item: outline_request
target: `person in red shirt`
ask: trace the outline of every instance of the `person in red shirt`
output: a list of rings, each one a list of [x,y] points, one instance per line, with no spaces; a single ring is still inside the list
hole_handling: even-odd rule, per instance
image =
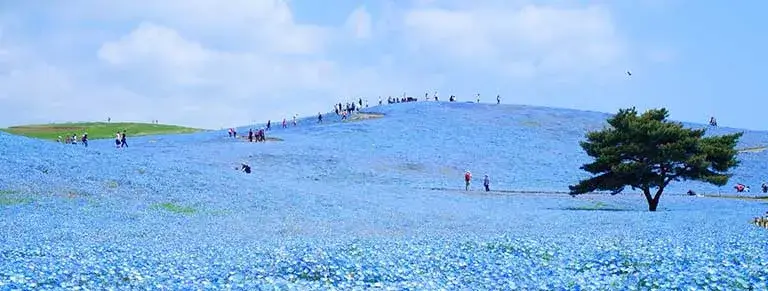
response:
[[[469,191],[471,181],[472,177],[472,175],[470,171],[468,170],[466,170],[464,175],[465,183],[465,187],[466,191]]]

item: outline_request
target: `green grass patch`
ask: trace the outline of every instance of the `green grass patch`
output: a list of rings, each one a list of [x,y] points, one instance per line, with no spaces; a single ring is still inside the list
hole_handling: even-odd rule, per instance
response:
[[[520,125],[528,127],[539,127],[541,124],[539,122],[530,120],[528,120],[520,122]]]
[[[567,207],[563,208],[563,210],[588,211],[627,211],[627,209],[620,208],[613,206],[610,205],[603,202],[598,201],[591,204],[583,205],[579,206]]]
[[[14,126],[0,130],[13,134],[29,137],[51,140],[56,140],[60,135],[62,138],[76,134],[81,137],[83,133],[88,133],[89,139],[111,139],[115,137],[116,132],[126,131],[128,138],[134,136],[172,134],[192,133],[202,131],[202,129],[191,128],[173,125],[156,124],[146,123],[118,123],[91,122],[87,123],[70,123],[50,124],[32,125]]]
[[[27,204],[33,202],[32,198],[22,196],[20,191],[12,190],[0,190],[0,206],[10,206],[14,205]]]
[[[705,194],[699,196],[709,198],[731,199],[750,201],[768,201],[768,196],[762,195],[764,196],[755,196],[733,195],[709,195]]]
[[[0,196],[2,196],[16,194],[20,193],[20,191],[12,190],[4,190],[0,189]]]
[[[0,197],[0,206],[10,206],[14,205],[27,204],[33,202],[33,199],[29,198],[17,197]]]
[[[198,210],[192,207],[180,205],[175,203],[169,202],[165,202],[167,203],[161,203],[155,204],[151,207],[154,209],[162,210],[167,211],[172,213],[183,214],[194,214],[198,212]]]
[[[108,188],[112,188],[113,189],[118,187],[119,185],[117,181],[108,181],[106,184]]]

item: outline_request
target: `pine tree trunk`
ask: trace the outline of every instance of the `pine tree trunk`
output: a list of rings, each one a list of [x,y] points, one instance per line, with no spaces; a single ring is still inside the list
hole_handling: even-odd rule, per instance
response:
[[[664,189],[664,187],[660,187],[655,194],[655,195],[652,199],[648,199],[649,209],[649,211],[655,212],[657,209],[658,203],[659,205],[660,198]],[[650,190],[646,196],[648,198],[650,198]]]
[[[649,211],[654,212],[657,210],[658,202],[659,202],[658,199],[651,199],[648,204],[649,208]]]
[[[658,201],[653,202],[655,200],[651,194],[651,193],[649,188],[643,188],[643,193],[647,201],[649,207],[649,211],[656,211],[657,205],[658,205]]]

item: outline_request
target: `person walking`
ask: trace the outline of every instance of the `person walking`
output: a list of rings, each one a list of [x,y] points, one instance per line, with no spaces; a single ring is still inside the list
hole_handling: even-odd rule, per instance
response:
[[[464,175],[465,183],[465,190],[468,191],[470,190],[470,187],[472,176],[471,172],[468,170],[466,170]]]
[[[128,147],[127,142],[126,131],[124,130],[120,136],[121,137],[120,142],[120,147]]]
[[[483,184],[486,192],[488,192],[490,191],[489,187],[490,181],[488,174],[484,175],[484,179]]]

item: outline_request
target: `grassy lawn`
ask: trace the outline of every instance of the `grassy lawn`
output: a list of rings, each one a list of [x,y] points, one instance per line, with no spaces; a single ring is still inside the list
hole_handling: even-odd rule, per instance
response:
[[[151,208],[154,209],[160,209],[173,213],[182,214],[186,214],[188,215],[197,213],[197,209],[188,206],[184,206],[177,204],[169,202],[165,203],[154,204]]]
[[[89,139],[99,139],[114,138],[116,132],[125,130],[128,136],[154,135],[161,134],[173,134],[199,132],[203,130],[193,128],[171,125],[143,123],[116,123],[95,122],[91,123],[66,123],[54,124],[34,125],[14,126],[0,130],[13,134],[42,139],[54,140],[59,136],[64,136],[75,134],[81,137],[84,132],[88,133]]]

